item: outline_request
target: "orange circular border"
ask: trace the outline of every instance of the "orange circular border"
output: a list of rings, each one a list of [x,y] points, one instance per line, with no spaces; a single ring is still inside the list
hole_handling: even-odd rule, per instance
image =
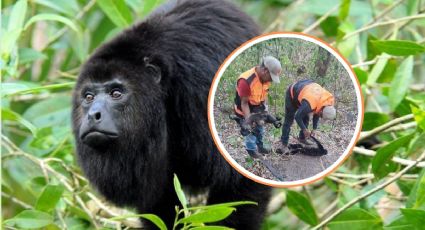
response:
[[[244,176],[256,182],[269,186],[280,188],[285,188],[298,186],[302,186],[313,183],[327,176],[333,172],[341,165],[345,162],[352,153],[356,143],[359,138],[364,118],[364,99],[359,81],[351,65],[347,60],[338,50],[322,40],[316,37],[310,35],[297,32],[272,32],[257,36],[245,42],[229,54],[220,66],[215,75],[212,81],[208,97],[207,114],[208,112],[208,120],[210,132],[215,144],[217,147],[220,153],[231,166],[237,171]],[[270,180],[268,179],[257,176],[263,179],[263,180],[259,180],[256,178],[254,178],[238,167],[244,168],[241,165],[234,165],[233,159],[228,159],[232,157],[224,153],[224,150],[220,148],[219,142],[221,143],[220,139],[215,137],[213,130],[212,120],[210,116],[210,107],[213,108],[213,97],[212,93],[214,84],[219,80],[218,76],[221,71],[223,67],[236,52],[250,43],[258,39],[272,35],[287,35],[292,34],[300,36],[308,37],[312,39],[317,41],[323,45],[333,50],[345,63],[350,69],[358,88],[360,96],[361,109],[360,113],[361,117],[359,129],[355,139],[349,151],[346,155],[341,162],[336,165],[325,174],[320,177],[314,179],[306,182],[297,184],[291,183],[290,185],[284,184],[286,182],[282,182],[270,183],[264,180]],[[252,44],[254,45],[258,43]],[[303,179],[305,180],[309,178]]]

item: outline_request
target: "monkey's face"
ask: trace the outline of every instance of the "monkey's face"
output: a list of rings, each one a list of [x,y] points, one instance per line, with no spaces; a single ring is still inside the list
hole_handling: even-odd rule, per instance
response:
[[[164,123],[164,98],[165,94],[162,88],[162,84],[156,81],[159,77],[153,75],[154,71],[153,67],[148,66],[136,67],[123,62],[107,62],[95,60],[86,64],[83,68],[76,85],[73,98],[73,129],[77,144],[81,148],[89,147],[100,152],[107,150],[111,152],[115,152],[119,149],[125,149],[130,146],[134,147],[137,144],[144,145],[141,141],[144,137],[148,137],[159,130],[159,123]]]
[[[92,147],[103,146],[111,143],[119,137],[122,126],[120,117],[122,117],[122,112],[129,99],[129,91],[124,83],[117,79],[112,80],[100,83],[96,83],[90,82],[86,83],[79,93],[81,110],[81,123],[78,132],[78,138],[84,143]]]

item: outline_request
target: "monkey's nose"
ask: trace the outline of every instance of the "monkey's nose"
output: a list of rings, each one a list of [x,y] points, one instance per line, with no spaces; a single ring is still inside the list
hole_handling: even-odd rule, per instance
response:
[[[93,112],[89,112],[88,115],[88,119],[92,121],[99,122],[100,122],[102,118],[101,113],[100,111],[97,111]]]

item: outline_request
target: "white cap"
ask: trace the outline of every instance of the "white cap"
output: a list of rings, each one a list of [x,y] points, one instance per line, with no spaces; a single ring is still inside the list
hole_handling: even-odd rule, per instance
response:
[[[336,115],[336,110],[334,106],[325,106],[323,109],[322,114],[322,118],[327,120],[331,120],[335,119]]]
[[[278,59],[275,58],[271,56],[267,56],[263,58],[263,62],[264,66],[268,69],[271,76],[273,82],[276,83],[280,83],[279,75],[280,75],[282,68],[281,69],[281,64]]]

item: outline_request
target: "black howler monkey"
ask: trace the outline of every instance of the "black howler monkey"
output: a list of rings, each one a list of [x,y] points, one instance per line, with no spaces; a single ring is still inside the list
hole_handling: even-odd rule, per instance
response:
[[[146,20],[131,27],[96,50],[82,68],[74,91],[72,116],[79,163],[88,179],[100,193],[117,205],[136,207],[140,213],[154,213],[163,218],[168,226],[172,226],[175,215],[175,205],[179,204],[173,188],[172,179],[174,172],[178,175],[182,184],[192,188],[209,189],[208,204],[244,200],[258,201],[258,206],[250,205],[238,207],[236,212],[220,224],[239,229],[259,229],[264,216],[270,193],[270,188],[256,183],[237,173],[218,152],[210,134],[207,121],[207,97],[212,79],[220,64],[230,52],[247,40],[259,34],[257,26],[250,18],[228,2],[219,0],[213,1],[185,0],[171,2],[152,13]],[[143,222],[147,228],[154,228],[149,222]]]

